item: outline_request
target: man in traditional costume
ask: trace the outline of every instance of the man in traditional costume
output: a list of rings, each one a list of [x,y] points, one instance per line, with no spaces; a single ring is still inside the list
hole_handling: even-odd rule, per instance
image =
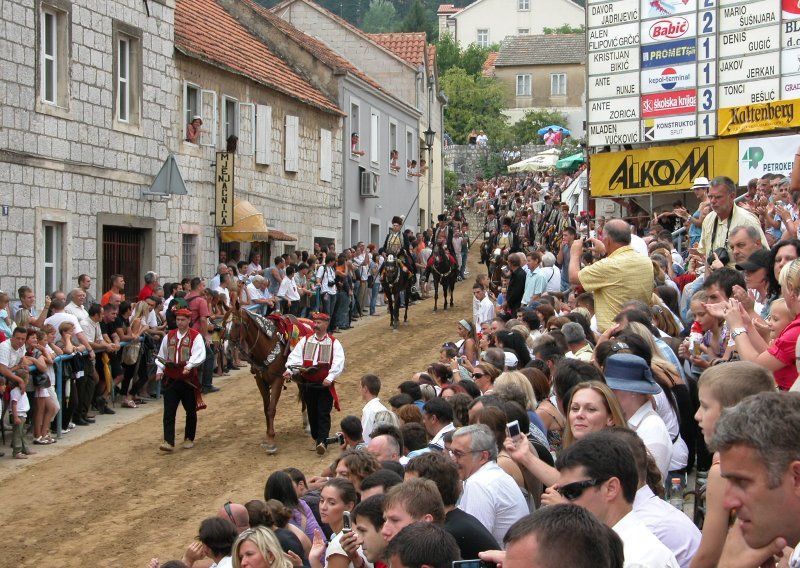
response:
[[[177,329],[172,330],[163,338],[156,361],[157,369],[156,380],[163,380],[164,415],[163,419],[164,441],[158,448],[163,451],[172,452],[175,447],[175,423],[178,406],[182,405],[186,413],[185,434],[183,449],[191,449],[194,445],[197,422],[197,411],[206,408],[200,393],[200,382],[198,376],[198,368],[202,367],[206,357],[205,341],[201,334],[190,327],[191,312],[188,308],[175,306],[175,312]]]
[[[317,453],[322,456],[326,451],[331,424],[330,414],[333,406],[338,410],[340,409],[334,382],[344,369],[345,354],[341,343],[327,332],[330,321],[330,315],[316,312],[312,314],[314,334],[300,339],[288,357],[284,375],[287,379],[292,376],[294,368],[301,366],[309,371],[299,373],[305,382],[302,387],[307,410],[311,434],[314,439]]]
[[[398,216],[392,217],[392,226],[386,237],[383,248],[387,255],[392,255],[400,265],[402,270],[409,274],[415,274],[416,270],[414,264],[409,258],[410,241],[407,235],[402,232],[403,219]]]

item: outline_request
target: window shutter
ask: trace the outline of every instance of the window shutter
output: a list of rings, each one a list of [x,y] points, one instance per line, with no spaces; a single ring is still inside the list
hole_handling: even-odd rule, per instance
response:
[[[379,115],[374,112],[371,114],[370,143],[370,159],[372,163],[379,163]]]
[[[321,129],[320,142],[320,179],[323,181],[328,182],[332,181],[332,135],[331,130]]]
[[[256,105],[255,152],[255,160],[257,164],[267,165],[271,165],[271,154],[272,150],[271,146],[272,128],[272,111],[271,107],[264,105]]]
[[[251,103],[239,103],[239,132],[238,153],[241,155],[253,155],[255,143],[255,131],[254,127],[255,117],[255,105]]]
[[[203,122],[200,140],[200,145],[205,146],[214,146],[217,138],[217,99],[216,92],[211,90],[201,90],[201,114]]]
[[[287,115],[285,119],[285,164],[284,169],[288,172],[297,172],[299,169],[299,118],[296,116]]]

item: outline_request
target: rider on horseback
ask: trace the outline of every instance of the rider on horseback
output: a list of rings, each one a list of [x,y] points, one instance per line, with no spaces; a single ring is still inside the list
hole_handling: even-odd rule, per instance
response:
[[[408,255],[410,247],[410,243],[407,235],[402,232],[403,219],[399,216],[392,217],[392,226],[386,237],[383,248],[387,255],[392,255],[396,260],[401,269],[408,274],[411,275],[416,273],[416,268]]]
[[[506,256],[510,253],[519,251],[519,245],[517,235],[512,230],[512,222],[509,217],[505,217],[502,221],[501,229],[494,239],[494,249],[500,249],[503,255]]]

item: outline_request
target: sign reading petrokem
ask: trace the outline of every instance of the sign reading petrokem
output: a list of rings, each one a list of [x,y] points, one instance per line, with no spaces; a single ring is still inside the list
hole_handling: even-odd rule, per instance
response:
[[[739,170],[738,183],[745,186],[750,179],[759,178],[768,173],[790,175],[794,162],[794,155],[800,145],[800,135],[780,136],[742,139],[738,139],[739,149]]]
[[[800,126],[800,98],[795,100],[771,102],[720,109],[718,131],[720,136],[726,136],[786,128],[795,128]]]
[[[718,140],[714,141],[686,143],[631,151],[594,154],[590,156],[590,183],[592,197],[629,195],[640,193],[682,190],[689,189],[693,180],[701,176],[711,178],[722,175],[734,178],[738,173],[737,154],[738,146],[736,140]]]

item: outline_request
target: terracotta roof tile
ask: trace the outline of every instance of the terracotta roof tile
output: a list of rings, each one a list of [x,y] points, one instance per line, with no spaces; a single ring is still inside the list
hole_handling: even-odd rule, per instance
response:
[[[454,14],[460,11],[461,9],[454,6],[454,4],[441,4],[437,10],[437,15]]]
[[[490,52],[487,56],[482,68],[482,75],[486,77],[490,77],[494,75],[495,62],[498,56],[498,52]]]
[[[400,32],[396,33],[380,33],[368,34],[371,39],[397,55],[406,61],[416,66],[423,64],[425,55],[426,45],[426,36],[425,32]]]
[[[427,58],[428,64],[432,69],[436,69],[436,55],[437,53],[435,45],[432,44],[427,46]]]
[[[547,34],[545,35],[524,35],[508,36],[502,41],[499,53],[495,62],[495,66],[541,65],[566,64],[586,64],[586,39],[585,34]]]
[[[175,12],[175,46],[181,52],[242,75],[324,111],[342,115],[341,109],[297,73],[283,60],[275,54],[262,42],[250,33],[214,0],[177,0]]]

